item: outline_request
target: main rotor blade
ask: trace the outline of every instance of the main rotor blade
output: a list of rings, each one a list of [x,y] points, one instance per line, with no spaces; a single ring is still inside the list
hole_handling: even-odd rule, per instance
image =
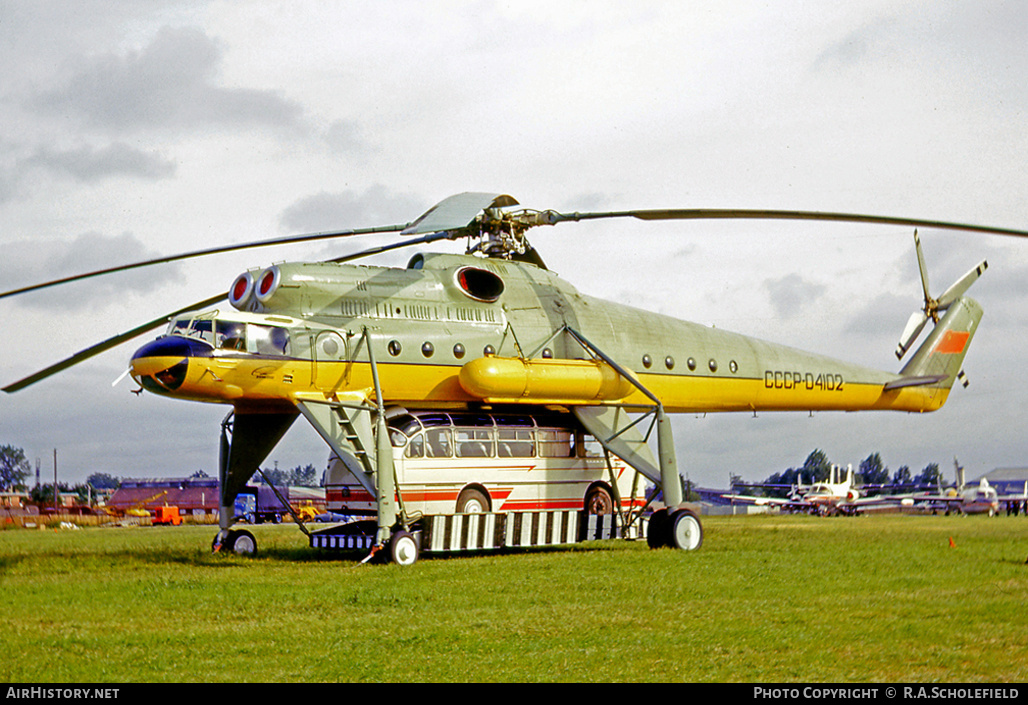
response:
[[[165,325],[171,319],[183,313],[205,308],[227,299],[227,293],[221,293],[164,315],[85,349],[66,359],[1,389],[5,392],[13,393],[80,363],[143,334]],[[449,232],[436,232],[414,239],[371,248],[327,261],[338,263],[349,261],[391,250],[450,238]]]
[[[412,235],[467,228],[483,210],[518,205],[518,202],[509,195],[473,192],[466,192],[448,197],[434,206],[427,212],[403,229],[402,234]]]
[[[338,263],[346,262],[380,253],[426,243],[447,239],[455,239],[451,232],[447,231],[430,233],[419,238],[391,243],[366,249],[358,252],[327,260],[325,262]]]
[[[215,247],[116,266],[81,274],[61,278],[0,293],[0,299],[58,285],[119,272],[160,264],[241,250],[278,245],[301,243],[357,235],[398,232],[408,228],[409,224],[376,227],[370,228],[310,233],[266,240]]]
[[[227,294],[222,293],[164,315],[85,349],[66,359],[7,386],[1,389],[7,393],[14,393],[106,351],[145,333],[165,325],[172,318],[186,312],[204,308],[219,302],[227,298]]]
[[[470,192],[448,197],[431,208],[414,221],[403,224],[356,229],[316,232],[209,248],[120,265],[80,274],[64,277],[41,283],[1,292],[0,299],[72,282],[154,265],[224,253],[262,247],[310,242],[359,235],[401,232],[406,235],[414,235],[467,228],[484,209],[517,205],[517,201],[508,195]]]
[[[1028,231],[1016,229],[912,218],[829,212],[784,210],[728,209],[656,209],[645,210],[616,211],[601,213],[558,213],[550,211],[543,214],[543,219],[550,224],[560,222],[622,217],[632,217],[643,220],[689,220],[722,219],[777,220],[797,220],[863,223],[923,227],[1028,237]]]

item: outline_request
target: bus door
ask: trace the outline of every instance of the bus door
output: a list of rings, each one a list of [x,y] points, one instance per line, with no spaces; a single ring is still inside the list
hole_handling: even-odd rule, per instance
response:
[[[424,427],[411,435],[396,466],[398,486],[408,510],[416,509],[425,513],[453,513],[459,488],[453,489],[456,483],[453,471],[453,433],[448,416],[444,414],[430,414],[419,417]]]
[[[536,433],[539,464],[546,469],[545,473],[548,481],[540,487],[540,502],[543,508],[553,510],[581,509],[584,505],[584,497],[588,484],[586,475],[583,471],[583,463],[576,457],[574,432],[566,428],[537,428]]]

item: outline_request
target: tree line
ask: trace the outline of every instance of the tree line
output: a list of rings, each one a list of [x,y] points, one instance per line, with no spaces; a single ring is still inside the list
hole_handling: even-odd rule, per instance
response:
[[[23,449],[10,445],[1,445],[0,450],[0,491],[28,491],[31,501],[45,503],[53,501],[53,483],[40,485],[30,489],[27,482],[32,473],[31,465],[26,457]],[[264,476],[276,486],[289,486],[318,487],[321,483],[321,478],[315,466],[308,464],[303,466],[297,466],[289,470],[281,470],[277,467],[263,470]],[[77,494],[84,504],[96,490],[114,490],[120,487],[121,479],[108,473],[96,472],[88,476],[85,483],[74,485],[58,481],[57,486],[59,494]],[[189,477],[196,478],[209,476],[202,470],[198,470]],[[252,481],[260,485],[263,481],[260,473],[256,473]]]
[[[854,484],[881,486],[884,492],[893,488],[897,490],[915,487],[936,487],[946,483],[937,463],[929,463],[915,476],[908,465],[903,465],[893,472],[886,466],[878,452],[873,452],[859,463],[859,467],[854,472]],[[788,493],[788,487],[830,481],[832,464],[824,450],[815,449],[807,457],[802,466],[774,473],[758,484],[783,486],[776,489],[769,486],[765,491],[770,495],[778,494],[784,496]],[[732,484],[746,484],[736,476],[732,476]]]

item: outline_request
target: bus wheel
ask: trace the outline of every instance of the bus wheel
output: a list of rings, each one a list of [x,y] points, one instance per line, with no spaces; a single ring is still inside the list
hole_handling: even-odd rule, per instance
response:
[[[419,549],[417,541],[413,535],[406,531],[399,531],[394,533],[390,541],[390,557],[395,564],[403,566],[409,566],[414,564],[418,560]]]
[[[702,526],[697,516],[690,509],[680,509],[673,514],[670,519],[670,546],[684,550],[694,550],[700,548],[703,538]]]
[[[487,497],[479,490],[472,488],[466,488],[459,495],[456,506],[456,513],[461,514],[484,513],[489,511],[489,502]]]
[[[608,515],[613,513],[614,509],[613,499],[609,491],[605,487],[599,486],[591,487],[586,495],[584,504],[587,515]]]

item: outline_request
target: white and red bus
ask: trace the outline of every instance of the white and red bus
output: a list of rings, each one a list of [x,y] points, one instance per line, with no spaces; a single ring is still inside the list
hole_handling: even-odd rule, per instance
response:
[[[622,512],[644,507],[645,479],[613,454],[609,465],[600,445],[583,431],[571,414],[538,415],[495,413],[423,411],[403,414],[388,421],[393,449],[398,495],[406,512],[427,515],[577,510],[599,515],[615,513],[620,498]],[[329,512],[357,516],[374,515],[378,509],[374,498],[363,488],[344,463],[334,456],[330,462],[325,484]]]

